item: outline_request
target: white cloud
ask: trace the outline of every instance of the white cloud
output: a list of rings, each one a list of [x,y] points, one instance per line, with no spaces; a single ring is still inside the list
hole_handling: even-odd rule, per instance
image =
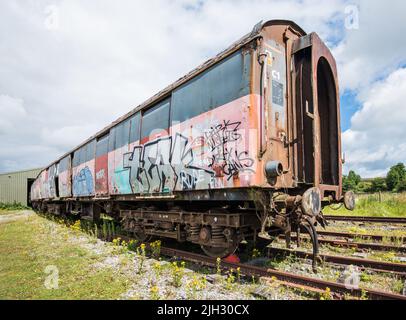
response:
[[[47,164],[140,103],[249,32],[259,20],[277,18],[293,19],[309,31],[315,30],[327,38],[336,31],[328,23],[334,19],[341,7],[341,0],[332,0],[327,7],[322,0],[254,1],[194,1],[190,0],[170,1],[135,1],[125,0],[114,2],[105,0],[91,1],[69,0],[40,0],[23,2],[11,1],[0,1],[0,94],[3,98],[1,113],[8,115],[1,120],[0,161],[0,172]]]
[[[361,0],[357,1],[348,1],[348,4],[356,4],[359,9],[359,29],[351,29],[347,30],[342,42],[333,50],[339,65],[339,73],[341,81],[341,88],[359,91],[368,95],[369,86],[378,79],[382,79],[398,68],[401,63],[406,63],[406,41],[401,37],[406,31],[406,24],[404,21],[404,12],[406,12],[406,2],[398,0],[388,2],[376,0]]]
[[[61,128],[57,128],[53,130],[46,128],[42,129],[41,134],[41,140],[48,146],[59,148],[63,148],[67,151],[73,146],[79,142],[85,140],[100,130],[100,128],[95,126],[90,125],[88,126],[66,126]]]
[[[26,117],[27,113],[23,105],[23,100],[14,98],[7,95],[0,95],[0,113],[1,117],[0,120],[0,138],[2,135],[6,135],[13,130],[16,125],[18,127],[19,120]]]
[[[309,32],[316,31],[333,49],[339,63],[339,74],[343,89],[356,89],[366,108],[372,96],[371,88],[380,89],[373,85],[377,77],[385,78],[398,67],[406,51],[406,42],[401,39],[406,27],[401,14],[406,6],[405,1],[394,1],[389,5],[381,1],[315,0],[196,1],[190,0],[169,1],[163,0],[136,1],[124,0],[117,2],[105,0],[39,0],[35,1],[0,1],[0,137],[0,172],[47,164],[166,86],[250,31],[259,20],[280,19],[292,19]],[[351,129],[344,134],[349,165],[359,168],[369,175],[383,171],[380,159],[400,147],[385,137],[397,131],[383,133],[385,140],[376,140],[372,146],[368,146],[370,132],[364,125],[376,121],[377,128],[385,124],[360,112],[354,117]],[[345,6],[353,3],[360,5],[360,30],[348,30],[344,28]],[[350,145],[359,145],[363,153]],[[392,104],[398,103],[394,94]],[[368,164],[361,164],[367,157]]]
[[[388,168],[398,162],[406,162],[406,107],[405,103],[406,99],[406,69],[400,69],[390,74],[386,80],[375,83],[365,96],[364,94],[363,107],[352,116],[351,129],[347,130],[343,135],[343,144],[347,157],[346,170],[354,169],[364,177],[383,176],[386,174]]]

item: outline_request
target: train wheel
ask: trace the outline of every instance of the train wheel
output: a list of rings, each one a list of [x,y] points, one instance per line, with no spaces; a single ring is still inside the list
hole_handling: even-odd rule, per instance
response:
[[[238,242],[237,244],[234,244],[226,248],[222,247],[213,247],[205,245],[201,245],[201,247],[205,254],[211,257],[216,258],[223,258],[228,256],[234,253],[236,250],[238,246]]]

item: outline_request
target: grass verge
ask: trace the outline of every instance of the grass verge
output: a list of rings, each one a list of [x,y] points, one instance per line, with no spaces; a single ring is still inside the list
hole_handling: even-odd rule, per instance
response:
[[[382,193],[381,195],[377,194],[361,195],[356,195],[356,207],[354,211],[349,211],[342,207],[338,210],[334,210],[331,208],[325,208],[323,211],[324,214],[331,215],[373,216],[380,217],[406,217],[406,193],[397,194],[389,193]]]
[[[116,299],[129,288],[130,284],[127,278],[113,273],[111,268],[96,269],[91,266],[105,259],[106,255],[94,253],[78,245],[75,240],[78,236],[77,232],[60,225],[54,223],[36,215],[32,215],[23,220],[17,220],[0,223],[0,299]]]

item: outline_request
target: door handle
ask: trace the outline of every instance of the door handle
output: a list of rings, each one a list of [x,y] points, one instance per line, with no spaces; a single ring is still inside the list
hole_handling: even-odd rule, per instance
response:
[[[305,105],[305,111],[307,116],[310,117],[313,121],[314,119],[314,115],[310,112],[309,111],[309,105],[308,100],[306,100]]]

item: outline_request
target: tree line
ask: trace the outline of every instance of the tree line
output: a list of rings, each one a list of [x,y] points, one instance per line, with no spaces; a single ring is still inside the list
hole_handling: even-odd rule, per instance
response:
[[[406,169],[404,163],[399,163],[391,167],[385,178],[381,177],[370,179],[362,179],[355,171],[351,170],[348,175],[343,175],[343,190],[345,191],[352,190],[356,192],[377,192],[384,191],[397,192],[401,192],[406,191]]]

